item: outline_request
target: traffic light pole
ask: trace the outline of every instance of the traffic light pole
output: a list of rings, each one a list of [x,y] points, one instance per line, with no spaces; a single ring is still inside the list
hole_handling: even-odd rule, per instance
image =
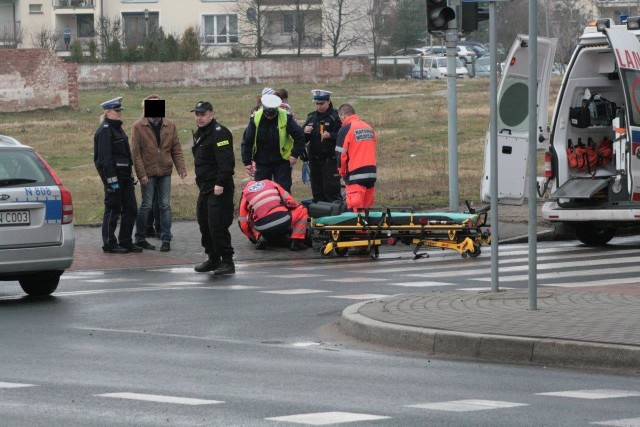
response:
[[[456,68],[458,33],[456,18],[449,22],[449,27],[445,33],[445,41],[447,61],[448,110],[448,154],[449,176],[449,203],[451,212],[458,212],[459,208],[458,158],[457,121],[457,75]]]

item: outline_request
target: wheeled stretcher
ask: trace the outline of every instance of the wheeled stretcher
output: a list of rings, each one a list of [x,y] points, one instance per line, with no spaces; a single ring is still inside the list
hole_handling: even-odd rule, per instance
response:
[[[313,247],[324,256],[345,256],[350,248],[365,249],[373,256],[377,258],[381,244],[394,245],[398,242],[415,245],[414,251],[415,259],[429,255],[418,251],[423,247],[433,247],[454,250],[463,256],[478,257],[481,252],[480,245],[491,242],[491,234],[486,225],[489,205],[476,211],[469,206],[469,213],[415,212],[410,208],[370,208],[358,213],[348,212],[315,218],[310,218],[310,223]]]

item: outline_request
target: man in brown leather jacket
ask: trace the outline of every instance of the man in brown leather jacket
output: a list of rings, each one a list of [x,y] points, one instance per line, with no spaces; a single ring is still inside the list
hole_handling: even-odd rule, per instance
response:
[[[164,252],[170,251],[170,242],[172,238],[171,227],[172,222],[170,201],[171,187],[171,176],[174,165],[183,180],[187,175],[183,154],[174,122],[164,117],[164,101],[157,95],[151,95],[144,99],[145,114],[133,124],[131,143],[135,170],[142,187],[142,199],[136,222],[135,244],[141,248],[151,250],[156,248],[146,241],[147,222],[155,193],[159,200],[162,245],[160,250]]]

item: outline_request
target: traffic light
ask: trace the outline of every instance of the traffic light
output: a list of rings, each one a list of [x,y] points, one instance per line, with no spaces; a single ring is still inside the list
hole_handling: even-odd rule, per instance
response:
[[[448,7],[446,0],[426,0],[427,26],[428,32],[434,34],[440,34],[448,29],[448,23],[455,18],[455,11],[450,7]]]
[[[489,12],[487,8],[480,8],[477,2],[467,2],[463,1],[462,3],[461,12],[462,16],[460,26],[461,31],[466,32],[470,32],[474,31],[478,29],[478,22],[483,21],[489,19]]]

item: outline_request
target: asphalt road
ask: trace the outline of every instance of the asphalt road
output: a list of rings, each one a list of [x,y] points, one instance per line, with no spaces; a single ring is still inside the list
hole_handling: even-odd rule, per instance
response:
[[[344,336],[336,325],[344,308],[358,301],[428,287],[435,290],[467,287],[483,275],[454,274],[482,268],[483,257],[463,260],[454,254],[437,252],[428,260],[320,260],[312,265],[296,262],[239,264],[236,276],[220,277],[194,273],[190,268],[171,268],[75,272],[66,274],[54,297],[40,301],[24,298],[18,284],[6,283],[0,289],[0,426],[103,425],[234,425],[316,425],[352,421],[352,425],[409,426],[531,426],[640,425],[640,377],[532,367],[431,359],[422,354],[366,345]],[[441,265],[452,274],[430,279],[411,276],[422,268]],[[575,243],[548,243],[540,244],[547,255],[570,252]],[[552,280],[571,280],[572,272],[561,267]],[[526,246],[511,247],[526,262]],[[636,246],[622,240],[621,248]],[[610,262],[621,255],[615,250]]]

